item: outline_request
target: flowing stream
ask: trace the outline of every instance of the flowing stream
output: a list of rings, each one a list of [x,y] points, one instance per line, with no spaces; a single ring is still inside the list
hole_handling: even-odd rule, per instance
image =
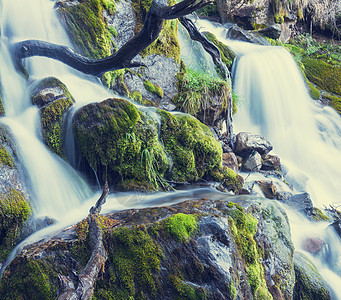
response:
[[[341,118],[331,107],[323,107],[310,98],[302,75],[290,53],[282,47],[262,46],[249,43],[230,40],[226,38],[227,29],[205,20],[198,20],[196,25],[203,31],[208,31],[214,33],[220,41],[230,46],[237,55],[234,62],[232,71],[233,91],[239,99],[238,110],[233,122],[234,133],[245,131],[263,136],[273,144],[275,153],[279,155],[282,165],[286,172],[286,180],[290,182],[297,191],[308,191],[315,206],[322,208],[330,204],[336,206],[341,204],[341,187],[340,183],[341,173]],[[335,297],[341,300],[341,291],[339,287],[341,283],[341,240],[332,229],[328,228],[328,223],[312,223],[290,209],[286,208],[289,217],[294,244],[296,249],[305,253],[314,262],[321,274],[334,291]],[[327,244],[322,254],[316,257],[305,251],[302,242],[308,237],[323,239]]]
[[[334,204],[340,201],[341,155],[341,119],[332,109],[321,107],[313,103],[308,94],[302,77],[289,53],[282,48],[258,46],[239,42],[225,40],[225,28],[218,28],[206,21],[200,21],[200,28],[213,32],[222,41],[229,45],[238,55],[234,64],[233,77],[234,91],[240,99],[239,110],[234,122],[235,132],[248,131],[265,136],[274,146],[274,151],[280,156],[287,173],[287,178],[298,191],[309,191],[315,206]],[[0,8],[0,84],[6,115],[0,122],[8,126],[13,134],[21,161],[26,171],[31,198],[36,216],[48,216],[61,221],[64,226],[84,217],[98,196],[71,166],[49,151],[42,141],[40,132],[39,111],[30,102],[31,81],[27,81],[15,71],[9,50],[11,43],[28,39],[38,39],[70,46],[68,39],[54,12],[54,1],[40,0],[1,0]],[[58,62],[45,58],[36,57],[28,59],[25,63],[32,81],[53,75],[62,80],[76,100],[74,111],[81,106],[91,102],[100,101],[112,96],[92,78],[83,75]],[[154,206],[184,200],[199,194],[207,193],[208,198],[215,198],[212,190],[195,190],[170,194],[169,199],[164,195],[142,196],[135,194],[122,194],[112,195],[103,211],[137,207]],[[334,263],[329,263],[324,256],[320,258],[314,258],[314,262],[325,269],[322,273],[341,300],[341,294],[336,291],[341,281],[340,273],[331,267]],[[295,245],[298,250],[302,248],[298,241],[301,237],[298,228],[303,226],[298,222],[300,217],[290,214]],[[339,262],[341,254],[340,238],[330,234],[327,241],[336,249],[331,255]],[[313,230],[325,236],[325,224],[318,225],[323,228],[319,231],[309,223],[306,235]],[[29,242],[37,241],[38,237],[34,236]],[[187,55],[189,59],[193,54],[189,51]],[[183,44],[187,40],[183,36]]]

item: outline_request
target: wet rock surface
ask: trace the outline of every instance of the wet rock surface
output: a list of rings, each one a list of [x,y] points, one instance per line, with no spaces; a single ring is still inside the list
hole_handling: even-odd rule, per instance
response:
[[[273,148],[273,147],[269,141],[268,141],[263,137],[249,133],[245,132],[241,132],[237,134],[236,139],[234,152],[243,157],[250,155],[253,151],[257,151],[259,154],[264,155],[269,153]]]
[[[94,296],[102,298],[105,293],[112,295],[136,296],[142,293],[150,299],[171,299],[195,295],[195,299],[250,299],[261,293],[265,293],[268,297],[278,295],[284,299],[292,299],[294,283],[293,250],[288,222],[284,212],[271,202],[254,201],[249,197],[241,196],[227,198],[223,200],[192,200],[170,206],[122,211],[101,217],[105,247],[109,258],[104,268],[104,272],[98,279]],[[88,256],[86,252],[86,241],[87,229],[85,220],[55,237],[27,247],[12,262],[5,272],[0,289],[0,295],[4,297],[9,290],[18,297],[22,290],[16,288],[23,270],[36,266],[40,271],[39,281],[48,289],[43,291],[33,282],[37,278],[29,277],[20,284],[31,286],[37,296],[46,291],[51,297],[58,294],[57,274],[67,276],[76,282],[75,272],[85,263]],[[119,284],[115,278],[128,281],[130,286]],[[139,269],[139,263],[144,264],[145,271]],[[139,258],[132,258],[139,253],[145,253]],[[122,271],[122,263],[127,265]],[[142,280],[141,272],[146,272]],[[130,277],[121,277],[128,273]],[[115,274],[119,277],[113,277],[109,274]],[[229,200],[236,201],[237,205]]]

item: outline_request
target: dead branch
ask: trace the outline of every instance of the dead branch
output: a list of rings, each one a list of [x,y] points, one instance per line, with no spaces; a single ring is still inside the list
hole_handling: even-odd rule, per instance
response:
[[[210,3],[210,0],[185,0],[173,6],[168,6],[161,0],[154,0],[145,18],[143,27],[138,34],[124,45],[114,54],[105,58],[96,60],[88,58],[76,53],[68,47],[37,40],[29,40],[16,43],[12,47],[13,59],[16,65],[19,67],[22,59],[34,56],[43,56],[58,60],[84,73],[99,76],[103,75],[106,72],[124,68],[137,67],[141,66],[141,63],[132,62],[133,58],[158,38],[162,28],[163,20],[179,18],[191,13],[200,8]]]
[[[100,272],[104,267],[107,257],[102,238],[102,232],[99,226],[97,218],[102,206],[105,203],[109,190],[107,181],[103,187],[102,195],[96,203],[96,205],[91,208],[87,219],[89,224],[89,237],[92,254],[88,262],[78,276],[78,280],[77,289],[69,277],[62,275],[58,276],[60,284],[60,293],[57,299],[60,300],[84,300],[91,299],[92,295],[93,295],[95,283]]]

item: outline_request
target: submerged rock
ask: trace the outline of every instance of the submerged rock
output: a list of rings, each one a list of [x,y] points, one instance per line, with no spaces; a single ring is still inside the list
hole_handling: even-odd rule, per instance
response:
[[[272,203],[253,201],[249,198],[228,198],[238,200],[244,208],[234,203],[226,201],[198,200],[188,201],[168,207],[151,208],[124,211],[104,216],[99,219],[103,232],[103,240],[108,259],[96,283],[94,297],[98,299],[117,298],[125,299],[143,297],[150,299],[172,299],[179,298],[202,299],[243,299],[260,298],[269,299],[279,297],[285,299],[292,299],[294,282],[293,267],[293,249],[288,228],[288,223],[284,212]],[[68,276],[71,282],[77,282],[77,273],[87,262],[90,257],[87,244],[88,224],[85,220],[74,226],[67,229],[62,234],[27,247],[15,258],[5,271],[0,286],[0,298],[13,297],[18,299],[27,295],[36,299],[53,299],[59,294],[58,275]]]

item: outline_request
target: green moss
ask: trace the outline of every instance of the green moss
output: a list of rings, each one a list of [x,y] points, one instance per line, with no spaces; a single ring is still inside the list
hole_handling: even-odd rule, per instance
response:
[[[115,38],[118,36],[118,33],[116,29],[112,26],[111,26],[108,28],[111,35]]]
[[[294,299],[300,299],[304,300],[313,299],[319,299],[323,300],[332,299],[326,283],[321,276],[313,263],[303,254],[299,252],[294,252],[294,264],[295,276],[296,282],[294,290]]]
[[[302,59],[305,69],[305,73],[308,79],[322,89],[336,94],[341,96],[341,80],[340,82],[341,74],[341,66],[333,65],[327,63],[323,61],[306,57]]]
[[[241,176],[236,172],[229,168],[225,166],[212,170],[210,174],[210,175],[212,179],[218,182],[221,182],[225,188],[229,191],[234,191],[232,192],[237,193],[242,189],[244,182],[244,180],[242,176]]]
[[[214,0],[211,4],[204,6],[204,7],[197,10],[196,9],[196,14],[203,15],[201,16],[208,17],[214,17],[219,18],[219,10],[218,12],[216,1]]]
[[[175,299],[179,299],[200,300],[206,300],[207,298],[207,294],[205,290],[201,287],[195,287],[189,284],[185,283],[182,279],[177,276],[169,276],[169,281],[172,285],[176,292]]]
[[[63,146],[63,119],[66,112],[73,104],[73,100],[69,97],[67,98],[61,98],[53,102],[44,108],[41,112],[41,118],[42,132],[44,141],[51,150],[58,155],[62,157],[65,157]]]
[[[14,160],[12,156],[8,151],[5,146],[0,144],[0,164],[3,165],[7,166],[11,168],[15,167],[14,166]]]
[[[319,91],[311,82],[307,81],[307,84],[309,88],[309,93],[312,98],[316,100],[320,98],[320,93]]]
[[[20,299],[24,300],[37,299],[55,299],[57,291],[57,273],[53,270],[49,264],[41,261],[33,260],[29,260],[22,258],[20,260],[15,262],[17,264],[9,270],[7,269],[4,274],[0,286],[0,299]]]
[[[118,89],[119,92],[126,96],[129,96],[129,91],[124,81],[124,76],[127,71],[127,69],[122,69],[118,70],[107,72],[101,78],[104,85],[108,87],[110,89]]]
[[[314,207],[311,215],[311,218],[316,221],[331,221],[328,216],[327,216],[323,213],[321,209],[317,208]]]
[[[80,51],[85,55],[89,57],[98,59],[111,55],[111,41],[110,34],[108,30],[108,26],[103,15],[103,10],[107,8],[109,12],[113,13],[115,9],[113,0],[85,0],[78,4],[71,6],[64,6],[59,8],[59,13],[61,14],[61,18],[65,24],[70,37]]]
[[[325,94],[323,97],[324,98],[328,100],[329,100],[330,106],[334,108],[340,115],[341,113],[341,97],[339,96]]]
[[[158,189],[162,181],[163,175],[168,167],[167,158],[158,139],[157,125],[155,121],[141,112],[131,103],[122,99],[109,99],[100,103],[88,105],[76,113],[74,119],[78,126],[74,126],[74,132],[83,154],[89,163],[98,173],[101,178],[105,178],[107,169],[110,183],[117,181],[117,188],[134,189],[138,186],[143,190]]]
[[[17,243],[20,231],[24,223],[29,217],[31,214],[31,209],[24,196],[22,193],[14,189],[13,189],[8,192],[4,194],[0,194],[0,261],[4,260],[15,245]]]
[[[185,73],[180,73],[177,75],[178,79],[178,94],[173,98],[173,102],[177,107],[180,110],[190,114],[196,116],[199,111],[202,111],[209,107],[211,102],[215,99],[222,103],[222,108],[227,110],[227,106],[230,95],[230,88],[227,82],[223,80],[214,78],[206,74],[187,69]]]
[[[146,231],[144,226],[135,226],[131,228],[121,228],[110,231],[104,232],[104,241],[108,256],[107,268],[104,280],[97,280],[96,289],[94,294],[97,299],[134,299],[149,298],[146,294],[156,297],[159,286],[156,275],[159,270],[160,264],[160,260],[163,255],[161,250]]]
[[[221,54],[221,58],[224,64],[230,69],[232,65],[235,55],[233,51],[227,46],[218,40],[214,34],[210,33],[205,33],[205,37],[216,46],[217,46]]]
[[[264,274],[264,269],[261,262],[261,252],[254,239],[257,229],[257,220],[249,214],[237,208],[234,208],[226,212],[229,216],[229,222],[232,234],[238,249],[239,254],[244,262],[248,281],[255,299],[272,299],[272,295],[268,292]]]
[[[170,217],[166,220],[164,221],[163,226],[166,233],[171,236],[177,241],[182,243],[184,242],[188,242],[191,237],[197,232],[198,228],[198,221],[196,215],[178,213]]]
[[[161,123],[160,138],[168,155],[171,157],[173,164],[167,177],[172,180],[180,182],[191,181],[195,181],[205,176],[209,175],[210,171],[221,166],[222,160],[222,149],[220,144],[213,136],[208,127],[190,115],[182,114],[171,114],[165,111],[159,110],[161,118]]]
[[[101,3],[103,7],[110,15],[114,15],[115,14],[117,10],[116,9],[116,4],[115,0],[101,0]]]
[[[158,85],[157,84],[153,84],[152,82],[148,80],[144,80],[144,86],[146,89],[146,90],[155,95],[160,96],[158,97],[163,98],[164,93],[162,88]]]

